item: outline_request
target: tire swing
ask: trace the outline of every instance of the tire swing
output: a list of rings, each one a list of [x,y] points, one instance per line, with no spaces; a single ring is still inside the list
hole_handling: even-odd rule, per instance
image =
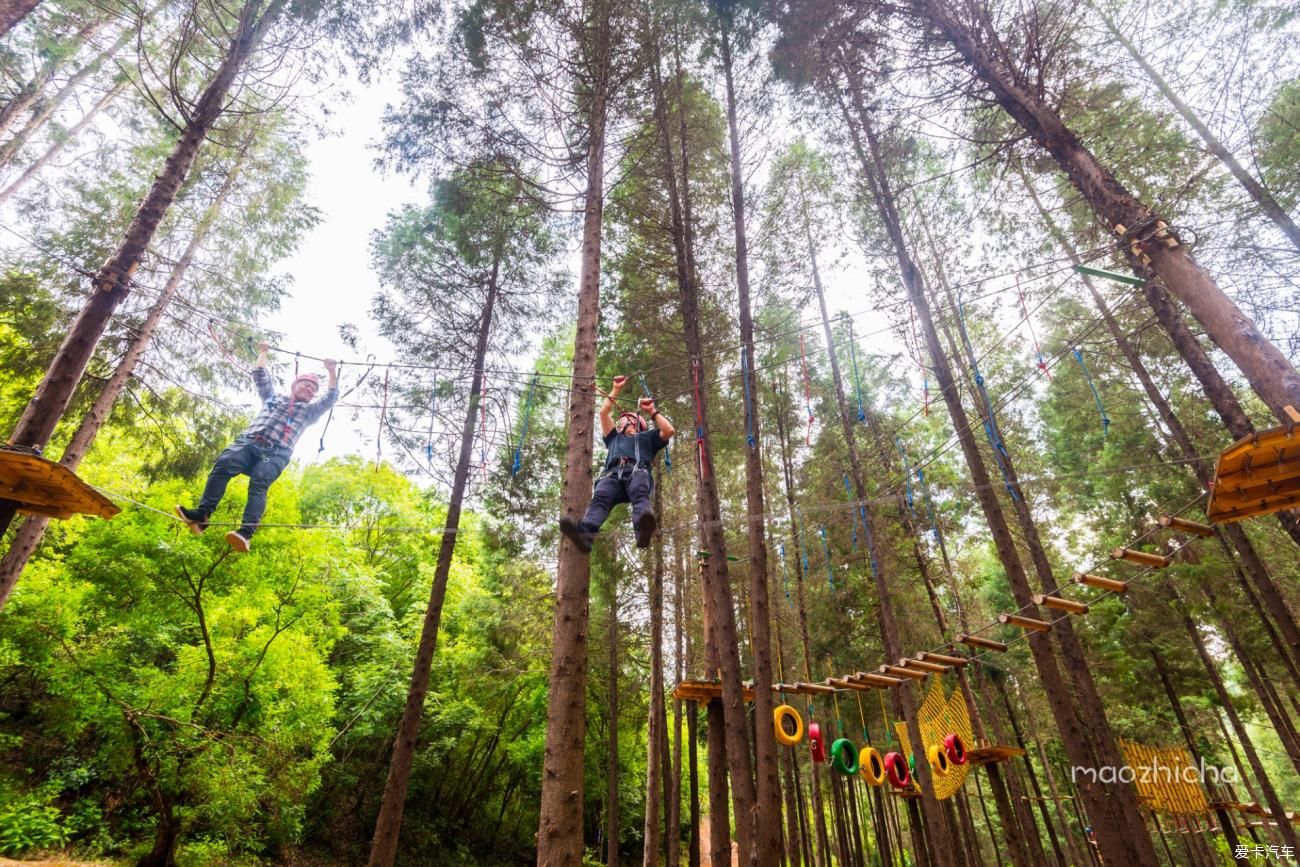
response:
[[[906,789],[911,783],[911,772],[906,761],[900,753],[891,751],[884,758],[884,765],[888,780],[891,786],[896,789]]]
[[[779,743],[786,746],[794,746],[802,740],[804,732],[804,724],[796,709],[788,705],[783,704],[774,708],[773,713],[775,736]]]
[[[950,733],[944,737],[943,746],[945,752],[951,764],[956,766],[965,765],[968,760],[966,746],[960,734],[956,733]]]
[[[822,764],[826,763],[826,754],[819,723],[809,721],[807,728],[807,734],[810,746],[812,758],[815,763]]]
[[[869,745],[863,747],[859,754],[859,771],[865,782],[872,787],[878,787],[884,783],[886,778],[886,770],[884,761],[878,750]]]
[[[930,766],[936,777],[941,777],[946,776],[950,768],[950,761],[947,754],[942,746],[938,744],[933,744],[927,750],[927,756]]]
[[[852,776],[859,772],[859,760],[858,751],[854,744],[847,738],[841,737],[833,742],[831,750],[831,762],[835,770],[846,776]]]

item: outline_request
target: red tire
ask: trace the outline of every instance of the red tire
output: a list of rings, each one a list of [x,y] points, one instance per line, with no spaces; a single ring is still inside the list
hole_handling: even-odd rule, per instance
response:
[[[887,778],[892,786],[897,789],[903,789],[911,785],[911,774],[906,761],[899,752],[888,752],[884,760]]]
[[[807,726],[807,735],[810,745],[812,757],[813,761],[820,764],[826,762],[826,754],[819,723],[810,721]]]
[[[967,763],[968,759],[966,748],[963,740],[959,734],[955,733],[951,733],[945,736],[943,743],[944,751],[952,765],[963,765]]]

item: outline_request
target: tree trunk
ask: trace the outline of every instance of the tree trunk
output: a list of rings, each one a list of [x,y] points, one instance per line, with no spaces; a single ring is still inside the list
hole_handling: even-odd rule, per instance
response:
[[[0,191],[0,205],[9,200],[32,179],[38,175],[67,145],[75,141],[85,129],[126,87],[129,82],[127,78],[119,78],[99,99],[65,134],[55,137],[41,155],[23,170],[21,174]]]
[[[785,406],[778,403],[774,416],[776,421],[781,452],[784,487],[790,523],[791,542],[793,547],[792,558],[796,575],[796,603],[805,680],[812,682],[813,678],[811,667],[811,644],[807,613],[804,571],[800,554],[802,543],[798,524],[794,519],[796,506],[794,498],[792,465],[789,451],[787,431],[785,427]],[[816,841],[815,855],[817,867],[829,867],[829,843],[820,783],[816,773],[811,773],[811,792],[814,827],[813,835]],[[811,723],[811,712],[808,717]]]
[[[985,40],[971,30],[944,0],[909,0],[915,15],[938,29],[986,86],[1003,109],[1033,137],[1052,157],[1089,204],[1108,234],[1135,233],[1142,253],[1150,258],[1151,266],[1173,294],[1181,300],[1214,341],[1231,357],[1270,409],[1284,424],[1290,420],[1284,411],[1286,405],[1300,406],[1300,375],[1289,360],[1223,292],[1184,247],[1171,238],[1156,237],[1160,216],[1139,201],[1105,168],[1043,99],[1020,84],[1015,75],[988,48]]]
[[[476,419],[483,396],[484,369],[497,296],[501,251],[499,245],[494,256],[487,294],[476,338],[474,367],[460,445],[440,547],[405,704],[397,733],[368,861],[369,867],[392,867],[396,854],[408,785],[414,759],[444,601],[457,539],[465,489],[471,463]]]
[[[236,181],[247,153],[246,149],[240,152],[239,160],[227,174],[218,192],[200,218],[186,248],[171,270],[167,280],[139,326],[114,370],[72,436],[60,459],[62,465],[73,471],[77,469],[151,344],[155,332],[191,265],[195,256],[215,223]],[[0,611],[4,607],[25,566],[41,542],[50,521],[49,517],[33,515],[26,518],[13,536],[9,549],[0,561]]]
[[[808,243],[814,290],[818,300],[827,346],[836,400],[849,459],[850,477],[854,489],[856,504],[864,529],[877,605],[877,615],[886,657],[895,665],[903,656],[901,639],[885,572],[887,565],[878,541],[881,530],[878,516],[867,503],[873,501],[865,487],[865,479],[835,351],[825,299],[805,206],[804,228]],[[942,867],[948,866],[952,849],[945,835],[928,762],[917,760],[915,774],[921,787],[921,816],[926,826],[934,863]],[[923,744],[916,715],[916,701],[909,686],[905,684],[895,692],[902,705],[902,715],[912,743]]]
[[[40,4],[41,0],[0,0],[0,36],[7,34],[10,30]]]
[[[676,698],[673,703],[673,769],[671,791],[666,818],[667,867],[678,867],[680,861],[681,839],[681,804],[683,771],[682,756],[682,720],[683,702]],[[675,606],[674,617],[675,683],[681,683],[685,675],[684,636],[684,589],[686,578],[679,545],[674,541],[674,582]],[[693,741],[690,746],[694,749]]]
[[[287,0],[271,0],[259,17],[260,0],[251,0],[242,8],[236,33],[223,60],[196,103],[188,121],[162,170],[146,195],[121,242],[92,280],[93,293],[82,309],[20,419],[9,441],[19,447],[44,448],[68,404],[111,316],[129,292],[130,280],[158,227],[190,171],[201,144],[224,109],[226,98],[238,72],[282,11]],[[0,507],[0,534],[7,528],[14,514],[14,504]]]
[[[1187,611],[1186,604],[1174,590],[1174,602],[1183,625],[1214,688],[1222,707],[1237,734],[1237,738],[1256,778],[1266,805],[1274,817],[1278,819],[1277,826],[1285,842],[1292,847],[1300,846],[1293,826],[1286,818],[1286,813],[1240,718],[1215,664],[1206,647],[1198,629]]]
[[[537,867],[563,867],[583,861],[583,757],[586,729],[587,636],[590,559],[566,538],[560,539],[547,714],[547,729],[542,782],[537,859]],[[581,517],[592,491],[592,477],[595,357],[600,314],[599,289],[606,121],[611,59],[610,5],[604,0],[595,0],[593,13],[588,106],[587,183],[585,195],[582,258],[572,378],[568,409],[566,458],[562,496],[564,514],[576,520]]]
[[[650,616],[650,694],[648,723],[645,814],[643,832],[643,867],[654,867],[660,863],[661,836],[660,815],[661,789],[667,789],[667,782],[662,772],[661,758],[666,755],[666,746],[662,741],[665,712],[663,666],[663,599],[664,553],[663,533],[657,533],[654,538],[648,604]],[[655,485],[655,516],[662,516],[662,499],[659,486]]]
[[[761,419],[755,364],[754,330],[750,299],[745,205],[729,25],[720,23],[721,58],[724,72],[730,151],[730,170],[740,331],[744,352],[742,375],[748,399],[746,426],[749,433],[745,455],[751,618],[751,642],[753,663],[755,735],[757,854],[760,865],[775,865],[781,851],[780,788],[774,728],[765,722],[772,718],[774,706],[770,686],[774,682],[771,655],[771,618],[766,541],[763,467],[757,440]]]
[[[689,775],[690,801],[689,816],[690,822],[688,860],[688,867],[701,867],[701,847],[698,775],[698,703],[692,700],[688,705],[687,725],[689,748]]]
[[[961,403],[951,369],[935,327],[921,273],[910,257],[869,116],[860,102],[860,94],[855,87],[853,95],[870,154],[863,150],[856,125],[850,128],[882,221],[891,239],[904,284],[916,310],[933,364],[940,390],[950,415],[1000,560],[1006,570],[1016,604],[1029,617],[1039,617],[1024,568],[973,433],[972,425]],[[1156,859],[1149,835],[1128,834],[1128,824],[1116,803],[1125,794],[1136,804],[1131,787],[1111,787],[1108,791],[1098,784],[1085,782],[1081,792],[1097,825],[1104,856],[1111,863],[1156,864]],[[1072,763],[1086,768],[1096,763],[1085,730],[1076,713],[1075,699],[1061,675],[1048,635],[1035,632],[1026,639]]]
[[[723,527],[710,438],[707,378],[699,328],[699,301],[693,247],[689,226],[689,166],[683,161],[680,169],[681,189],[669,134],[665,101],[656,57],[651,63],[655,105],[664,162],[664,177],[670,208],[671,228],[687,354],[691,358],[698,455],[695,465],[697,485],[696,498],[700,539],[708,553],[702,562],[703,598],[709,629],[705,630],[711,653],[721,671],[721,701],[731,793],[736,817],[736,836],[742,865],[759,864],[755,841],[758,832],[755,808],[756,794],[742,686],[734,603],[729,580]],[[711,824],[717,824],[717,816],[711,816]]]
[[[608,679],[607,687],[609,704],[606,807],[606,867],[617,867],[619,859],[618,734],[618,635],[617,588],[611,571],[608,593],[607,641]],[[655,765],[652,751],[650,765]]]
[[[1062,867],[1066,867],[1067,861],[1063,851],[1054,825],[1048,812],[1046,802],[1033,765],[1033,756],[1019,723],[1004,682],[1000,680],[996,683],[1004,705],[1008,720],[1013,730],[1017,746],[1024,751],[1024,764],[1036,804],[1044,826],[1047,831],[1056,860]]]
[[[725,716],[721,703],[713,699],[706,707],[709,798],[709,866],[731,865],[732,854],[729,801],[727,742],[725,727]]]
[[[1192,108],[1183,101],[1176,92],[1138,50],[1130,39],[1098,5],[1090,3],[1090,7],[1097,13],[1110,33],[1125,49],[1165,98],[1202,139],[1210,153],[1219,159],[1265,214],[1291,241],[1300,251],[1300,229],[1261,182],[1251,175],[1209,129]]]

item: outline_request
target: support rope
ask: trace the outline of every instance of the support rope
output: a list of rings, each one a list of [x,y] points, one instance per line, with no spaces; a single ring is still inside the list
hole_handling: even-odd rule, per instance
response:
[[[959,329],[983,407],[984,428],[1006,488],[1013,501],[1019,499],[1019,495],[1011,481],[1008,455],[999,433],[992,404],[977,360],[974,355],[964,318],[964,306],[959,298],[957,305]]]
[[[1024,319],[1028,327],[1034,347],[1037,359],[1037,366],[1050,382],[1051,374],[1034,329],[1020,283],[1019,275],[1015,277],[1016,290]]]
[[[671,440],[669,440],[664,449],[664,457],[665,471],[671,473],[672,469],[671,454]],[[638,372],[637,376],[641,386],[643,396],[648,397],[654,397],[648,388],[645,378],[642,372]]]
[[[856,515],[851,518],[851,543],[852,551],[856,554],[858,536],[857,535],[857,520]],[[845,472],[843,475],[843,484],[848,498],[851,503],[853,499],[853,494],[849,478]]]
[[[1084,361],[1081,347],[1075,346],[1071,350],[1082,371],[1085,379],[1092,393],[1100,415],[1102,427],[1103,437],[1108,436],[1108,429],[1111,421],[1106,414],[1100,395]]]
[[[750,387],[750,371],[748,355],[746,348],[742,346],[741,351],[741,375],[743,387],[745,406],[746,432],[746,440],[748,448],[752,450],[756,448],[756,440],[754,430],[754,422],[752,402]]]
[[[529,388],[522,413],[521,431],[514,455],[511,470],[512,477],[517,475],[522,466],[522,449],[526,439],[530,419],[532,404],[538,380],[536,373]]]
[[[692,359],[692,370],[695,400],[696,422],[696,440],[700,470],[700,476],[702,480],[708,480],[708,464],[706,458],[706,449],[700,387],[700,361],[698,357]]]
[[[832,561],[829,548],[827,535],[825,527],[820,527],[819,533],[823,548],[828,574],[828,581],[831,592],[836,590],[835,584]]]
[[[804,336],[801,331],[800,340],[801,362],[804,384],[807,413],[808,415],[808,425],[806,439],[806,444],[811,447],[811,434],[813,426],[815,420],[812,408],[811,399],[811,387],[807,359]]]

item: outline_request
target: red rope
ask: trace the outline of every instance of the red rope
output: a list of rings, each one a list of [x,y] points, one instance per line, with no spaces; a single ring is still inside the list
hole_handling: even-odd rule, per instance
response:
[[[692,358],[692,368],[694,387],[694,397],[696,416],[696,439],[700,464],[701,480],[708,480],[708,464],[706,458],[706,447],[704,439],[704,432],[700,384],[700,362],[698,358]]]
[[[1037,367],[1050,381],[1051,375],[1034,330],[1020,284],[1019,276],[1016,275],[1016,290],[1024,318],[1029,328],[1037,359]]]
[[[812,410],[811,401],[811,393],[810,380],[806,356],[806,352],[803,332],[801,330],[800,335],[801,361],[805,390],[805,394],[808,417],[808,425],[806,439],[807,445],[811,446],[811,433],[815,418]]]

